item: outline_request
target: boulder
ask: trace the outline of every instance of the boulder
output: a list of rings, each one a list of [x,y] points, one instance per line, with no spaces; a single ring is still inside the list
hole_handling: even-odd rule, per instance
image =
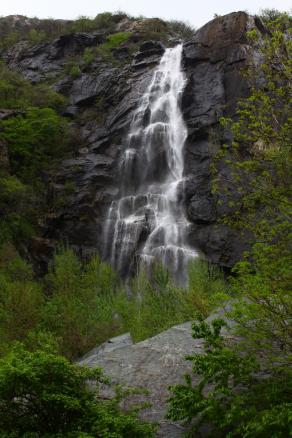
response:
[[[129,333],[111,339],[102,345],[93,349],[77,362],[82,365],[103,367],[105,375],[109,376],[113,384],[120,384],[127,387],[143,388],[149,390],[149,395],[132,396],[125,402],[126,406],[145,401],[150,402],[151,406],[143,411],[141,416],[145,420],[159,423],[157,437],[167,437],[172,438],[183,437],[188,428],[181,422],[174,422],[166,419],[167,405],[167,400],[170,396],[169,386],[184,382],[184,375],[192,372],[192,364],[184,359],[188,355],[200,354],[204,351],[202,339],[193,339],[191,332],[191,321],[175,326],[147,340],[134,344]],[[206,321],[211,321],[216,317],[225,315],[223,309],[211,315]],[[222,332],[229,342],[236,338],[225,328]],[[106,398],[112,395],[105,387],[102,392]],[[198,382],[199,376],[194,376],[193,383]],[[228,321],[229,325],[233,325],[233,321]]]

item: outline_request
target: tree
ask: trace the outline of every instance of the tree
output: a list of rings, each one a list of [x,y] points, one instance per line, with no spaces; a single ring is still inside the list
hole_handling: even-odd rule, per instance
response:
[[[273,374],[264,374],[260,372],[260,365],[254,355],[246,352],[239,353],[227,345],[220,333],[221,329],[227,324],[223,320],[215,319],[210,326],[200,318],[193,326],[193,338],[204,340],[204,353],[187,357],[193,364],[193,372],[199,379],[198,383],[193,384],[191,376],[187,374],[185,384],[177,385],[170,388],[173,395],[169,400],[170,405],[168,417],[173,420],[186,420],[192,424],[188,437],[214,437],[223,438],[227,437],[262,438],[269,436],[275,438],[285,438],[292,435],[292,372],[291,368],[275,367]]]
[[[61,250],[55,257],[54,262],[46,279],[46,283],[49,294],[45,305],[42,310],[42,327],[54,334],[59,341],[61,352],[67,357],[72,358],[79,357],[94,346],[119,333],[122,329],[121,322],[114,317],[116,298],[119,288],[118,277],[107,264],[101,262],[100,258],[96,256],[83,266],[72,250]]]
[[[288,37],[291,30],[289,16],[285,14],[266,11],[266,22],[270,30],[270,34],[260,38],[256,31],[249,31],[248,36],[258,48],[262,57],[261,63],[250,67],[248,77],[252,85],[250,97],[240,100],[235,120],[223,120],[223,124],[231,129],[233,140],[231,147],[232,159],[230,163],[234,177],[234,184],[238,192],[237,213],[225,216],[224,221],[240,230],[244,229],[253,233],[255,243],[250,252],[245,254],[243,259],[234,269],[233,292],[237,300],[229,316],[237,321],[239,331],[251,348],[257,350],[259,339],[265,351],[266,358],[270,353],[272,363],[276,347],[291,355],[292,348],[291,337],[292,333],[291,316],[292,310],[290,293],[292,256],[291,247],[291,234],[292,230],[291,215],[291,172],[292,166],[291,143],[292,136],[291,125],[291,42]],[[242,150],[248,151],[248,158],[242,156]]]
[[[59,437],[63,436],[72,437],[99,437],[103,438],[142,437],[149,438],[153,436],[155,427],[151,424],[139,421],[136,413],[121,411],[119,405],[122,396],[118,395],[111,400],[103,400],[99,394],[98,389],[101,382],[105,383],[108,381],[103,377],[100,369],[73,365],[63,357],[55,354],[49,342],[32,352],[27,350],[23,344],[17,343],[5,358],[0,359],[0,435],[13,437],[24,436]],[[90,389],[88,385],[89,380],[92,384]]]

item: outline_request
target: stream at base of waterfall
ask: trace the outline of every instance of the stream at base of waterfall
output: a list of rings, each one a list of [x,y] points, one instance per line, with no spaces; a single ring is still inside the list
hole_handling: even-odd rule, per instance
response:
[[[189,223],[185,215],[183,204],[183,146],[187,135],[187,131],[180,108],[180,100],[185,84],[185,77],[181,68],[182,44],[165,51],[158,66],[155,70],[150,84],[134,114],[127,140],[127,147],[123,155],[120,166],[120,194],[117,200],[112,201],[108,211],[104,229],[105,244],[103,257],[108,260],[116,271],[125,276],[139,268],[148,271],[155,260],[161,262],[169,269],[177,283],[185,284],[187,280],[188,263],[197,256],[197,252],[187,245],[187,230]]]

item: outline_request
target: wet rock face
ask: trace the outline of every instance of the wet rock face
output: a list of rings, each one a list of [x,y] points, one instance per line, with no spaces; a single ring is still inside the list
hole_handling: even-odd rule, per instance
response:
[[[190,229],[189,240],[206,255],[208,259],[225,267],[231,267],[240,257],[242,253],[248,246],[248,236],[241,237],[224,225],[220,224],[220,219],[224,214],[232,212],[224,195],[226,189],[231,193],[235,201],[238,196],[233,186],[230,171],[224,164],[218,163],[218,180],[222,181],[219,193],[214,194],[211,188],[212,176],[210,168],[215,156],[223,144],[231,143],[227,133],[222,132],[219,125],[220,116],[234,117],[237,100],[242,97],[248,95],[248,83],[242,76],[241,71],[252,56],[253,50],[248,44],[245,35],[246,31],[256,26],[254,19],[243,12],[238,12],[214,19],[199,30],[192,39],[184,44],[184,66],[188,81],[182,99],[182,107],[188,130],[188,137],[185,144],[185,174],[187,181],[185,186],[186,206],[187,215],[193,225]]]
[[[31,82],[50,81],[55,90],[65,95],[69,104],[63,114],[71,119],[72,125],[76,132],[77,151],[72,159],[65,161],[55,181],[55,192],[63,192],[66,185],[71,184],[74,189],[68,204],[48,220],[42,237],[51,240],[64,240],[73,246],[80,254],[85,256],[97,250],[104,254],[103,230],[105,218],[112,200],[117,196],[120,187],[119,172],[121,157],[127,146],[125,141],[134,112],[141,97],[150,83],[154,69],[158,64],[165,49],[160,41],[147,41],[138,33],[133,33],[130,40],[134,41],[137,49],[135,53],[127,43],[111,52],[116,62],[110,63],[97,53],[91,64],[86,66],[76,78],[64,71],[69,56],[82,61],[83,51],[87,48],[99,46],[105,41],[106,35],[92,32],[62,36],[51,43],[36,45],[21,41],[5,53],[3,57],[10,68],[19,71]],[[214,19],[196,32],[192,39],[184,43],[183,54],[183,67],[187,80],[182,99],[182,110],[188,133],[184,148],[184,174],[186,178],[184,189],[186,214],[192,225],[189,230],[189,242],[204,253],[208,259],[223,266],[230,267],[238,260],[247,243],[225,226],[218,223],[223,214],[230,211],[223,194],[224,190],[214,194],[211,189],[212,176],[210,166],[221,145],[230,141],[226,133],[222,133],[219,127],[219,120],[222,115],[234,116],[237,98],[248,94],[248,84],[241,74],[241,70],[253,54],[253,50],[246,41],[245,32],[252,27],[259,26],[253,18],[242,12],[238,12]],[[232,184],[228,183],[228,169],[221,162],[219,176],[233,196],[237,196]]]

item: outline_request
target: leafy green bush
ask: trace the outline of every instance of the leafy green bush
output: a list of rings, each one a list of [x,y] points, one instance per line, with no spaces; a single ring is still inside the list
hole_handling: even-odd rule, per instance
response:
[[[52,90],[45,84],[39,84],[33,85],[19,74],[8,69],[4,64],[0,62],[0,95],[1,107],[8,109],[17,109],[24,110],[29,107],[38,107],[45,108],[49,107],[58,110],[63,108],[65,104],[65,100],[64,97]]]
[[[75,79],[81,76],[81,71],[78,65],[73,65],[70,71],[70,74],[73,79]]]
[[[0,436],[19,436],[82,437],[145,437],[149,438],[154,436],[154,425],[139,421],[136,414],[132,412],[124,412],[118,407],[122,397],[117,396],[111,400],[105,400],[100,397],[98,391],[98,383],[107,381],[102,377],[101,369],[83,367],[74,365],[64,358],[55,354],[50,344],[44,345],[42,349],[37,349],[32,352],[26,350],[22,344],[16,344],[8,354],[0,360]],[[88,387],[89,379],[94,389]]]
[[[30,187],[22,183],[16,176],[4,175],[0,175],[0,245],[7,241],[21,241],[29,237],[34,234],[34,225],[36,212],[33,211],[34,201]]]
[[[88,32],[92,31],[96,29],[96,25],[95,21],[86,16],[80,16],[72,23],[71,28],[71,32]]]
[[[33,28],[33,29],[30,30],[28,34],[28,39],[33,42],[37,44],[42,42],[46,40],[47,38],[46,33],[42,30],[38,30]]]
[[[191,276],[198,275],[191,280],[189,289],[180,289],[173,285],[167,272],[161,266],[157,266],[151,279],[142,274],[132,282],[131,295],[121,285],[117,276],[108,265],[104,263],[96,256],[83,265],[72,250],[66,249],[57,253],[48,274],[43,281],[33,279],[31,268],[17,254],[1,264],[1,259],[6,260],[0,251],[0,282],[4,296],[0,300],[0,328],[3,344],[1,351],[5,351],[5,343],[9,346],[13,340],[25,339],[29,331],[41,330],[52,334],[57,342],[60,352],[69,358],[79,357],[93,347],[114,336],[129,331],[135,340],[139,341],[156,334],[174,325],[194,318],[198,311],[208,312],[213,306],[214,296],[221,290],[226,290],[226,285],[219,270],[209,275],[207,264],[198,260],[191,268]],[[19,317],[19,324],[15,322]]]
[[[206,437],[231,437],[260,438],[264,437],[285,438],[292,434],[292,419],[291,415],[292,407],[292,373],[289,367],[274,366],[273,374],[268,373],[264,376],[260,371],[260,365],[254,356],[248,353],[238,353],[231,348],[225,345],[224,340],[220,333],[221,329],[225,324],[223,320],[215,319],[210,326],[201,319],[193,325],[193,338],[204,340],[204,353],[187,357],[193,364],[193,372],[196,376],[196,383],[192,384],[192,379],[190,375],[185,376],[186,383],[171,387],[172,396],[169,400],[169,408],[168,417],[173,420],[185,420],[192,422],[191,431],[187,436]]]
[[[270,9],[266,8],[261,10],[259,15],[260,17],[263,21],[266,26],[271,30],[275,30],[275,26],[276,27],[282,31],[287,31],[291,25],[291,15],[286,12],[282,12],[275,9]]]
[[[208,269],[208,264],[202,260],[196,260],[190,264],[189,273],[189,286],[186,288],[180,288],[174,285],[168,272],[160,265],[155,266],[151,279],[142,272],[133,282],[131,289],[132,293],[129,300],[120,295],[117,310],[117,314],[121,316],[125,330],[130,331],[135,341],[140,341],[163,331],[176,324],[182,323],[193,319],[199,311],[207,315],[215,304],[216,295],[222,293],[226,296],[227,290],[227,286],[219,269],[212,268]]]
[[[105,12],[97,15],[94,20],[95,25],[97,29],[104,30],[112,30],[114,25],[113,18],[113,14],[109,12]]]
[[[289,83],[291,76],[291,42],[287,37],[291,31],[287,27],[287,14],[271,12],[267,21],[271,32],[260,40],[257,32],[248,33],[248,37],[257,44],[261,41],[260,48],[262,56],[262,64],[249,67],[248,77],[252,84],[251,95],[239,102],[236,121],[224,120],[224,126],[231,129],[233,140],[230,150],[232,159],[228,163],[235,187],[238,191],[237,214],[229,214],[224,217],[224,222],[240,230],[245,230],[253,234],[255,243],[250,251],[234,269],[236,276],[233,282],[234,295],[237,299],[231,316],[238,322],[249,350],[257,350],[259,339],[264,349],[266,360],[273,360],[268,356],[278,354],[273,350],[276,344],[280,350],[292,351],[292,344],[288,339],[292,337],[290,288],[291,280],[290,268],[292,261],[290,244],[291,238],[291,223],[289,216],[291,209],[291,166],[292,162],[291,147],[291,112],[290,103],[291,99]],[[242,158],[242,150],[249,150],[249,155]],[[260,74],[263,81],[257,81]]]
[[[116,275],[108,265],[104,263],[96,256],[83,267],[71,250],[65,250],[56,255],[53,267],[46,280],[50,298],[43,309],[42,329],[52,332],[59,341],[62,353],[69,357],[76,357],[83,354],[95,345],[102,342],[111,337],[129,331],[136,342],[156,334],[176,324],[185,322],[194,318],[198,311],[203,311],[206,315],[214,305],[212,301],[219,292],[226,292],[226,284],[219,270],[208,271],[208,265],[202,261],[197,261],[190,267],[191,277],[189,289],[180,289],[173,284],[168,273],[160,266],[156,266],[151,280],[143,272],[133,282],[131,289],[131,295],[122,288]]]
[[[4,353],[13,340],[24,340],[28,332],[36,327],[40,321],[42,307],[44,298],[41,286],[33,280],[32,271],[31,267],[18,256],[0,268],[0,352]]]
[[[53,333],[59,341],[61,352],[70,358],[80,356],[95,345],[104,341],[110,337],[120,333],[122,329],[120,322],[115,317],[115,305],[119,284],[117,277],[109,266],[105,264],[96,256],[84,267],[71,250],[66,250],[56,255],[54,264],[46,280],[50,295],[42,311],[42,328]]]
[[[2,130],[1,136],[7,141],[12,171],[24,181],[30,181],[37,176],[42,169],[46,167],[48,168],[50,163],[55,159],[60,157],[64,152],[66,136],[66,121],[56,113],[53,109],[47,108],[28,108],[24,116],[20,115],[1,122],[0,127]]]
[[[103,47],[110,49],[118,47],[123,43],[127,41],[131,35],[131,33],[129,32],[119,32],[109,36],[106,43],[104,43]]]
[[[84,52],[83,56],[83,60],[86,65],[90,65],[93,61],[95,59],[95,55],[94,50],[93,48],[89,48],[87,47]]]
[[[112,50],[119,47],[122,44],[128,40],[132,33],[128,32],[119,32],[108,36],[106,42],[98,46],[97,51],[106,59],[110,59],[108,60],[114,59],[112,54]]]

